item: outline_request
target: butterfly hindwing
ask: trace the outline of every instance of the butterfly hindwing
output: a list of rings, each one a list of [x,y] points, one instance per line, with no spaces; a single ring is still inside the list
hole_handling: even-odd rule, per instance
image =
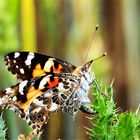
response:
[[[13,98],[11,100],[15,99],[13,103],[17,105],[21,109],[25,112],[27,111],[31,104],[32,103],[38,98],[40,98],[45,105],[45,106],[49,103],[47,102],[47,104],[45,102],[48,100],[44,100],[47,98],[45,97],[52,99],[54,95],[57,95],[62,93],[67,94],[71,93],[71,89],[73,89],[78,85],[77,80],[75,75],[67,74],[57,74],[51,75],[52,74],[48,75],[44,75],[39,77],[33,78],[30,80],[26,80],[19,82],[14,88],[15,90],[15,94],[9,98]],[[75,82],[70,81],[70,78],[75,78]],[[15,87],[18,87],[18,89],[16,88]],[[10,89],[11,91],[12,89],[12,88]],[[42,95],[42,100],[41,98]]]
[[[70,112],[74,112],[69,110],[73,110],[73,101],[72,104],[72,109],[65,106],[72,101],[69,99],[73,93],[73,92],[78,85],[79,83],[77,79],[76,75],[68,74],[55,74],[53,75],[44,75],[39,77],[33,78],[30,80],[25,80],[20,82],[16,85],[12,87],[9,89],[4,90],[5,94],[3,92],[3,98],[6,99],[9,92],[9,99],[6,100],[9,102],[8,108],[14,111],[22,118],[26,119],[30,126],[34,129],[34,133],[38,133],[41,132],[43,125],[47,123],[48,120],[51,113],[59,111]]]
[[[17,75],[17,79],[18,78],[22,80],[29,80],[33,78],[38,77],[42,75],[52,74],[53,73],[71,73],[76,67],[73,65],[67,62],[53,57],[40,54],[31,52],[14,52],[7,54],[4,59],[5,59],[8,70],[12,72],[12,73]]]

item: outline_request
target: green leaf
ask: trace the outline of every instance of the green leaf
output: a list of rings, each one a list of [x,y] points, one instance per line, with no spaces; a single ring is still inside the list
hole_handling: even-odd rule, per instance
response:
[[[93,97],[94,95],[93,108],[96,109],[99,113],[95,116],[93,116],[92,121],[93,126],[92,126],[90,133],[90,135],[93,140],[139,140],[140,138],[140,116],[138,113],[134,113],[130,112],[118,114],[116,112],[116,105],[113,99],[113,88],[114,87],[110,86],[107,88],[105,88],[104,94],[100,92],[100,91],[97,86],[93,86]],[[102,89],[101,86],[100,88]]]
[[[0,140],[6,140],[5,137],[6,133],[5,135],[6,130],[5,127],[5,123],[1,115],[0,118]]]

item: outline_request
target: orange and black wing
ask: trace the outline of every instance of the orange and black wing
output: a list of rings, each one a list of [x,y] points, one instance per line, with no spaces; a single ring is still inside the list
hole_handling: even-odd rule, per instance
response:
[[[42,75],[45,75],[57,73],[71,73],[76,67],[73,65],[67,62],[60,59],[55,58],[50,56],[43,55],[38,53],[28,52],[13,52],[8,54],[4,57],[4,61],[5,60],[9,71],[10,71],[14,74],[16,74],[17,78],[21,79],[22,80],[28,80],[33,78],[38,77]]]
[[[69,90],[70,90],[72,85],[70,84],[73,84],[73,89],[75,85],[76,87],[76,82],[78,82],[75,76],[71,75],[66,76],[62,74],[57,74],[53,75],[45,75],[35,78],[30,79],[32,80],[25,80],[20,82],[18,86],[18,90],[15,93],[15,97],[16,95],[17,102],[20,108],[24,110],[25,113],[28,108],[29,108],[30,104],[36,100],[39,97],[45,94],[45,97],[42,98],[42,101],[45,100],[46,96],[50,98],[52,98],[52,97],[54,94],[57,95],[63,92],[64,93]],[[68,93],[71,94],[71,93],[72,92]],[[74,77],[74,80],[72,80],[73,79]],[[74,81],[75,83],[72,82]],[[71,78],[71,81],[70,80]]]

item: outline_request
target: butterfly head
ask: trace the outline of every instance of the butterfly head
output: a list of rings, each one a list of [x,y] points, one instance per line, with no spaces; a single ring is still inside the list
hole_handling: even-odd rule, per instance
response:
[[[92,68],[93,60],[92,60],[88,62],[79,67],[76,68],[75,73],[82,77],[84,77],[85,81],[87,81],[89,85],[90,84],[94,81],[94,71],[93,73]]]
[[[94,81],[94,76],[95,78],[94,73],[92,70],[92,68],[93,60],[90,61],[86,63],[87,64],[82,65],[81,70],[86,81],[90,84]]]

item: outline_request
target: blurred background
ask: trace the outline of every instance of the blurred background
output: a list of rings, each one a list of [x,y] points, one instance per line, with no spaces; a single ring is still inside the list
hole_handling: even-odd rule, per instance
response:
[[[95,73],[97,80],[102,83],[103,87],[109,85],[114,77],[114,98],[118,107],[121,107],[123,111],[130,110],[135,111],[140,102],[140,88],[139,84],[140,80],[140,16],[140,0],[54,0],[56,1],[48,0],[0,0],[0,84],[0,90],[1,90],[18,82],[14,76],[6,70],[5,65],[3,60],[3,56],[8,53],[14,51],[31,51],[53,56],[63,59],[77,66],[82,64],[84,61],[84,56],[91,41],[96,25],[99,24],[99,30],[97,31],[88,56],[87,61],[101,55],[105,52],[109,53],[106,57],[94,62],[93,69]],[[79,111],[74,120],[74,122],[72,116],[65,114],[53,114],[41,137],[42,140],[54,140],[58,139],[69,140],[87,140],[89,139],[85,132],[83,126],[90,127],[90,122],[87,121],[84,114]],[[12,111],[6,110],[3,115],[6,122],[8,135],[7,134],[7,139],[12,140],[16,140],[18,135],[25,132],[26,136],[30,130],[26,122],[17,117]]]

